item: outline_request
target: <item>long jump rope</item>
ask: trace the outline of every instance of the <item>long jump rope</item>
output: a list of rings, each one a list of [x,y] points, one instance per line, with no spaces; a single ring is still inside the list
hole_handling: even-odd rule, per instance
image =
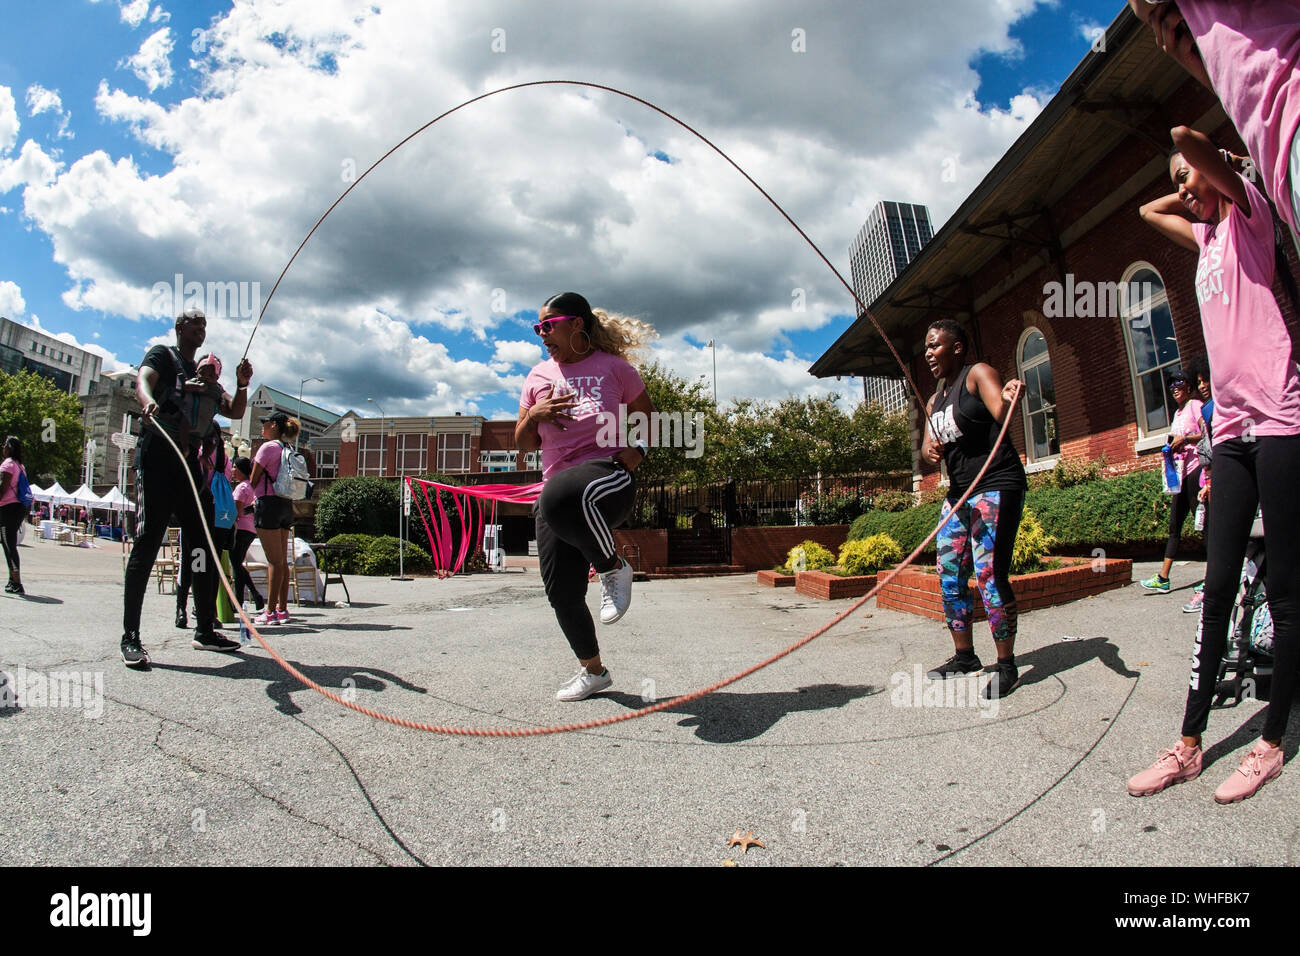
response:
[[[239,604],[233,588],[221,565],[214,561],[215,570],[242,622],[276,663],[303,684],[337,704],[381,721],[411,729],[440,734],[477,737],[530,737],[593,729],[682,706],[740,681],[814,641],[853,614],[917,559],[948,521],[945,515],[924,540],[895,568],[864,596],[823,626],[763,660],[739,672],[700,689],[618,715],[567,724],[538,727],[479,728],[436,725],[395,716],[352,702],[316,683],[283,658],[264,638]],[[642,98],[609,86],[578,80],[538,80],[502,87],[462,102],[419,127],[372,163],[326,210],[303,239],[280,274],[262,306],[242,357],[246,358],[261,321],[279,285],[316,230],[353,189],[392,154],[439,121],[475,103],[497,95],[530,87],[567,86],[599,90],[632,100],[665,117],[703,142],[750,183],[804,240],[852,296],[860,311],[871,321],[903,373],[919,404],[921,394],[907,367],[869,309],[821,250],[774,198],[720,148],[700,132],[666,110]],[[951,511],[960,510],[978,484],[1001,445],[1021,395],[1021,387],[1015,387],[1000,430],[986,462]],[[184,465],[185,457],[175,442],[157,423],[153,423]],[[201,515],[201,499],[192,474],[187,466],[185,472]],[[218,553],[206,520],[202,527],[213,556]]]

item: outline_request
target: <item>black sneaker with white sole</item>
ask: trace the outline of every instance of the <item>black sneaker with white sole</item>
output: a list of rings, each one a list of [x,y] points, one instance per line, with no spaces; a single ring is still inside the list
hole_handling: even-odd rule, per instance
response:
[[[133,669],[146,670],[150,669],[150,661],[147,652],[142,648],[138,633],[130,632],[123,635],[120,646],[122,659],[126,666]]]
[[[947,661],[927,673],[927,678],[933,680],[944,680],[950,678],[979,672],[983,670],[983,666],[976,654],[965,660],[959,655],[955,655]]]
[[[191,645],[194,649],[227,653],[240,651],[242,647],[241,642],[228,640],[219,635],[212,632],[202,632],[196,631]]]

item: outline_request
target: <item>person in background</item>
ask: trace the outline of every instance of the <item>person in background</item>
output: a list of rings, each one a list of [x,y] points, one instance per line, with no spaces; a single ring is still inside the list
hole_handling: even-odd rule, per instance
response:
[[[9,572],[9,579],[4,589],[6,593],[25,595],[21,580],[17,538],[19,528],[28,511],[27,506],[20,501],[17,491],[20,475],[26,474],[22,461],[22,442],[17,436],[9,436],[4,443],[4,459],[0,466],[0,537]]]
[[[288,550],[293,531],[293,503],[289,498],[276,495],[273,486],[281,470],[283,450],[300,432],[300,422],[280,411],[261,419],[264,442],[253,457],[250,484],[256,496],[254,518],[256,531],[263,548],[268,567],[266,610],[253,621],[260,626],[288,623],[290,619],[287,609],[289,575]]]
[[[1214,406],[1208,358],[1202,355],[1194,358],[1184,367],[1192,378],[1201,401],[1202,437],[1196,447],[1201,466],[1201,487],[1198,493],[1198,512],[1203,514],[1201,533],[1203,540],[1208,542],[1210,524],[1208,503],[1210,492],[1213,429],[1212,424]],[[1204,581],[1196,585],[1191,600],[1182,607],[1183,613],[1199,613],[1202,605]]]
[[[244,564],[249,549],[256,536],[254,517],[254,508],[257,497],[249,483],[253,465],[247,457],[237,457],[233,462],[234,497],[237,511],[234,545],[231,551],[231,558],[237,601],[242,606],[245,594],[251,592],[257,611],[262,612],[266,600],[258,592]]]
[[[1188,515],[1196,506],[1201,488],[1201,464],[1196,448],[1203,434],[1200,401],[1194,397],[1194,386],[1192,376],[1182,369],[1174,369],[1168,375],[1169,389],[1177,406],[1171,425],[1169,444],[1171,459],[1179,466],[1182,479],[1180,490],[1171,496],[1168,535],[1161,570],[1151,578],[1140,582],[1142,587],[1148,590],[1166,594],[1171,592],[1170,572],[1181,541],[1182,528]]]

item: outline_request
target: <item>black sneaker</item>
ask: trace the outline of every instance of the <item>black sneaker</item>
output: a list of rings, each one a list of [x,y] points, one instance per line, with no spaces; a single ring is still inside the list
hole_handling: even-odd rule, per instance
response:
[[[991,675],[982,692],[983,700],[994,700],[1004,698],[1010,695],[1020,685],[1020,679],[1017,667],[1013,664],[1005,664],[999,661],[993,669]]]
[[[183,607],[178,607],[176,612],[175,623],[175,627],[179,629],[188,629],[188,622],[186,609]]]
[[[126,633],[121,640],[121,655],[124,663],[128,668],[146,670],[150,669],[150,662],[147,652],[142,648],[138,633]]]
[[[954,677],[981,671],[983,667],[977,656],[973,656],[968,660],[964,660],[955,655],[945,663],[929,671],[926,676],[932,680],[943,680]]]
[[[202,632],[196,631],[191,644],[195,649],[227,653],[241,651],[242,645],[237,641],[231,641],[211,632]]]

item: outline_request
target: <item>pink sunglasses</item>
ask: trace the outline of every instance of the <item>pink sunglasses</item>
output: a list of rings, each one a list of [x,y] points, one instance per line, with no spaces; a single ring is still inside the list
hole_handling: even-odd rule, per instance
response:
[[[533,325],[534,333],[540,336],[549,334],[556,323],[563,321],[576,319],[581,317],[569,315],[567,316],[552,316],[545,320]]]

